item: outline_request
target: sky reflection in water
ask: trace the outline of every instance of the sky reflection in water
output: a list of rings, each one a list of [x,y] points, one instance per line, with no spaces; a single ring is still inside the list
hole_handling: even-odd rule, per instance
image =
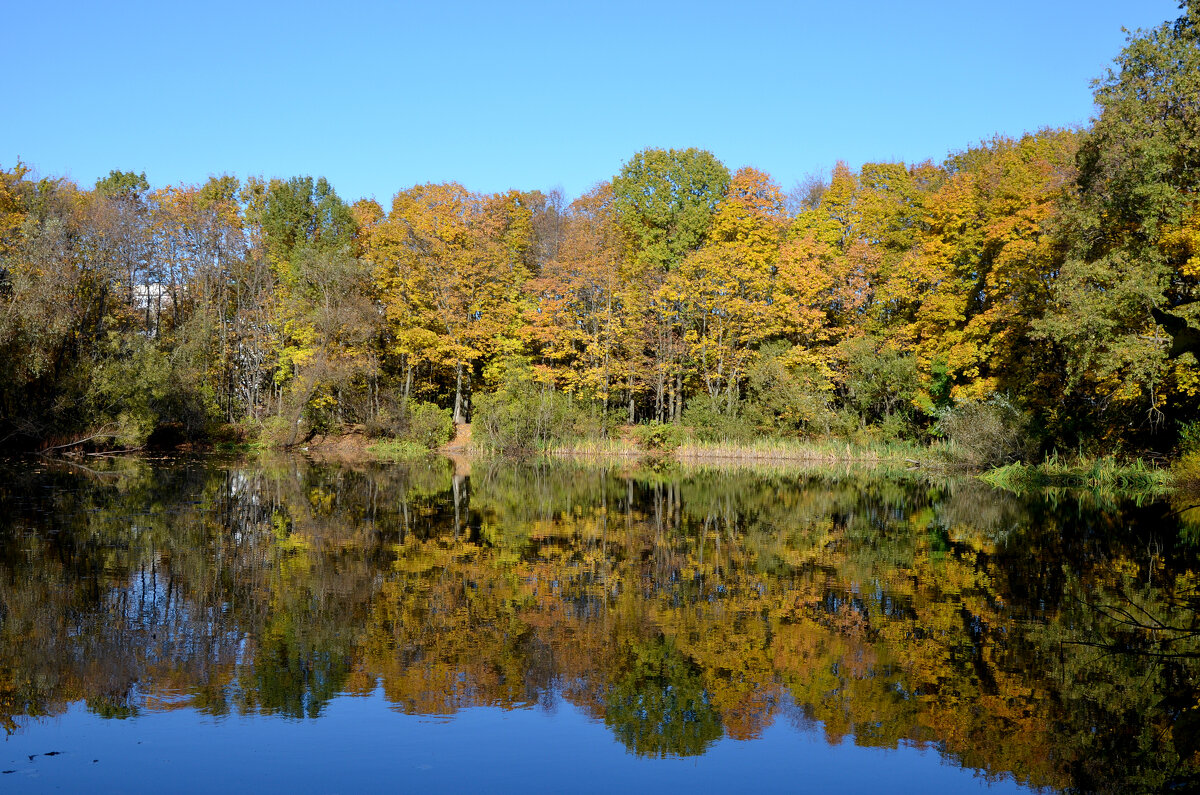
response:
[[[936,751],[863,749],[848,740],[832,747],[818,732],[798,730],[786,721],[776,721],[752,742],[722,739],[698,757],[645,758],[631,753],[597,722],[567,704],[550,715],[538,709],[468,708],[450,719],[397,715],[378,692],[370,697],[338,697],[318,719],[291,720],[259,715],[211,719],[189,710],[145,714],[128,721],[104,721],[76,704],[61,718],[44,721],[7,739],[2,757],[5,768],[17,771],[1,780],[7,791],[87,791],[91,792],[248,790],[314,792],[405,791],[671,791],[722,792],[743,791],[749,783],[795,792],[903,792],[1024,792],[1010,779],[992,783],[939,757]],[[26,758],[52,748],[63,751],[59,756]]]

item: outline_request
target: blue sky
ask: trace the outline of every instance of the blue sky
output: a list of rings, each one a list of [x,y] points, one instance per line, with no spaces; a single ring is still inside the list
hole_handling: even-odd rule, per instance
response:
[[[1093,112],[1090,80],[1102,74],[1125,42],[1121,28],[1153,27],[1180,14],[1176,0],[1056,0],[860,2],[518,2],[295,2],[115,3],[9,0],[3,12],[10,93],[0,131],[0,167],[11,167],[19,157],[43,175],[66,175],[87,186],[113,168],[146,172],[153,185],[201,182],[212,174],[326,176],[345,199],[374,196],[387,206],[394,192],[420,182],[456,180],[477,191],[563,187],[570,198],[618,172],[623,162],[644,147],[707,147],[732,169],[749,164],[771,173],[786,190],[809,172],[829,169],[836,161],[941,160],[948,153],[992,136],[1087,122]]]

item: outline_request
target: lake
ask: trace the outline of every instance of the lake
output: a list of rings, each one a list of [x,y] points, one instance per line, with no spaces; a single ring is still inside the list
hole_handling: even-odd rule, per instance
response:
[[[287,458],[29,460],[0,462],[0,791],[202,791],[256,788],[310,792],[645,790],[845,792],[1157,791],[1200,787],[1200,521],[1189,504],[1083,491],[1015,495],[967,478],[906,471],[688,471],[431,459],[408,464],[323,463]]]

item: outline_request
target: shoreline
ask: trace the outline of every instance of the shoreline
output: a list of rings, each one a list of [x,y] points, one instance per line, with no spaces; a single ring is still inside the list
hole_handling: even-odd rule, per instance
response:
[[[993,488],[1019,493],[1050,488],[1105,490],[1161,495],[1200,490],[1187,476],[1157,462],[1123,461],[1113,456],[1064,460],[1053,454],[1036,463],[1013,463],[977,470],[954,462],[953,453],[943,442],[924,446],[906,442],[849,442],[842,440],[759,439],[747,442],[708,443],[688,442],[669,448],[647,448],[625,435],[615,438],[583,440],[509,457],[515,460],[555,459],[598,464],[644,465],[652,469],[670,466],[704,469],[748,470],[874,468],[979,479]],[[257,441],[222,442],[218,441],[190,442],[168,448],[146,447],[129,450],[86,449],[75,445],[56,451],[27,451],[23,454],[63,460],[121,457],[153,457],[183,455],[243,455],[269,452],[300,455],[311,459],[361,464],[412,461],[435,455],[451,460],[457,473],[468,474],[474,462],[507,457],[501,452],[482,448],[473,442],[469,424],[457,427],[454,439],[432,450],[404,440],[369,437],[360,429],[317,435],[305,442],[285,448],[273,448]]]

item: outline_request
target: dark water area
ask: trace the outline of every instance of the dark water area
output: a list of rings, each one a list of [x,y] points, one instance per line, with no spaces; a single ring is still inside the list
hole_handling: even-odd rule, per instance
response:
[[[1084,492],[1014,495],[974,481],[906,473],[629,472],[569,465],[476,464],[468,475],[441,459],[397,465],[315,463],[299,458],[259,461],[213,460],[8,461],[0,472],[0,791],[200,791],[255,788],[309,792],[643,790],[853,792],[1192,791],[1200,787],[1200,537],[1188,504]]]

